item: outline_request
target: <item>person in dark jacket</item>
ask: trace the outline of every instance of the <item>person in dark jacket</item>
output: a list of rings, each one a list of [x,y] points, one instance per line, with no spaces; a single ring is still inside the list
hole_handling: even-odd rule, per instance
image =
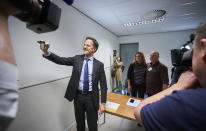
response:
[[[40,49],[44,52],[43,57],[55,63],[60,65],[73,66],[72,74],[69,82],[67,88],[65,95],[65,98],[70,101],[74,100],[74,107],[75,117],[77,125],[77,131],[85,131],[85,119],[87,116],[87,122],[89,130],[90,131],[97,131],[98,125],[97,127],[98,113],[101,114],[105,111],[106,107],[107,91],[106,77],[104,69],[104,64],[96,59],[94,58],[94,54],[97,50],[99,45],[96,39],[95,39],[91,37],[86,37],[83,47],[83,54],[81,55],[76,55],[73,57],[61,57],[49,51],[50,44],[46,43],[45,48],[40,47]],[[101,97],[99,97],[99,86],[100,84],[101,93]],[[100,103],[99,98],[101,98],[101,102]],[[42,41],[38,41],[39,44]]]
[[[136,52],[135,56],[134,61],[129,67],[127,76],[128,80],[127,79],[128,83],[128,88],[131,92],[131,94],[133,97],[137,97],[137,90],[138,92],[138,97],[143,98],[144,98],[145,89],[145,85],[146,81],[145,83],[146,73],[146,67],[147,67],[144,55],[142,52]]]

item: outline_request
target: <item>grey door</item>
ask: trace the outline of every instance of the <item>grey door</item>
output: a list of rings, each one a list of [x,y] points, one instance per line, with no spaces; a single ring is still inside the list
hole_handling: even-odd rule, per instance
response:
[[[120,56],[122,60],[124,66],[125,66],[122,77],[122,83],[125,88],[125,81],[127,77],[127,73],[129,66],[132,62],[134,58],[135,53],[139,50],[139,43],[129,43],[127,44],[120,44]]]

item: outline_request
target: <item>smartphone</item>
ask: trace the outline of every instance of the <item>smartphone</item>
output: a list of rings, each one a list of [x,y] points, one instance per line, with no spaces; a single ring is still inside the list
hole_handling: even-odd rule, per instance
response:
[[[130,103],[134,103],[134,99],[130,99]]]
[[[38,43],[39,43],[41,48],[45,48],[46,46],[45,45],[45,41],[38,41]]]

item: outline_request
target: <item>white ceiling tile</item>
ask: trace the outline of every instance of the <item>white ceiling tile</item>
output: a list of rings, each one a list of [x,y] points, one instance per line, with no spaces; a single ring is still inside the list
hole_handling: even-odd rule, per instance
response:
[[[130,35],[160,32],[180,30],[194,29],[202,21],[206,19],[206,10],[205,6],[206,4],[206,0],[75,0],[73,6],[98,23],[109,30],[117,35]],[[125,23],[132,22],[136,22],[140,20],[142,15],[147,12],[153,10],[157,10],[159,9],[166,10],[165,21],[162,23],[146,25],[137,26],[126,28],[122,25]]]

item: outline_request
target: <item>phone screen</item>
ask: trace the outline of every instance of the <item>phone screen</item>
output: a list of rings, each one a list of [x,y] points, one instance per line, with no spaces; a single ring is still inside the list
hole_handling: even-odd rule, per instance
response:
[[[41,48],[45,48],[45,43],[41,43],[40,46]]]
[[[134,101],[134,99],[130,99],[130,103],[133,103]]]
[[[45,48],[45,41],[38,41],[38,43],[39,43],[41,48]]]

